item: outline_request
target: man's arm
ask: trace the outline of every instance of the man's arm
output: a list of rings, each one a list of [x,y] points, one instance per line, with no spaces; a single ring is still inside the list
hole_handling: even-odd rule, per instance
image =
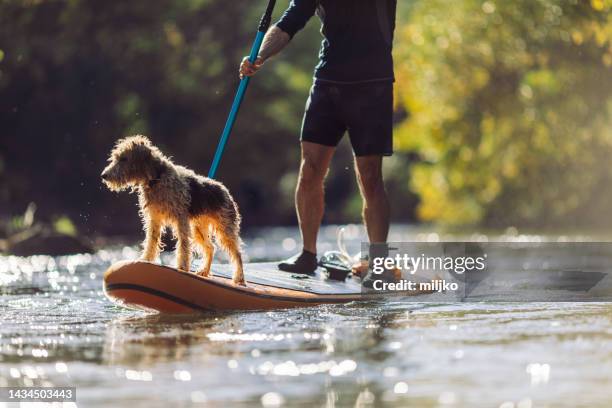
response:
[[[276,25],[272,27],[265,35],[258,57],[254,63],[251,63],[247,57],[244,58],[240,67],[240,74],[241,78],[245,76],[252,76],[258,71],[266,60],[279,53],[290,41],[295,34],[304,27],[310,18],[314,15],[317,4],[317,0],[292,0],[288,8]]]
[[[259,58],[261,58],[264,62],[271,57],[277,54],[289,43],[291,39],[290,35],[275,25],[269,29],[264,38],[262,44],[259,54]]]
[[[291,38],[289,34],[283,31],[275,25],[269,29],[264,38],[258,57],[254,63],[250,63],[248,55],[244,58],[240,67],[240,74],[241,78],[245,76],[251,76],[255,74],[267,59],[277,54],[289,43]]]

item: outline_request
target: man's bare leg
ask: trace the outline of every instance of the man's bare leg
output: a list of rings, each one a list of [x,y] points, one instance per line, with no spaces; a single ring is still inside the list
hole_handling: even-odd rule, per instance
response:
[[[316,253],[316,243],[318,233],[324,212],[324,180],[329,168],[330,162],[335,151],[334,147],[327,146],[308,142],[301,142],[301,163],[295,196],[296,208],[304,249],[312,253]]]
[[[366,227],[370,243],[386,243],[389,229],[389,220],[390,214],[389,203],[383,179],[382,168],[382,156],[363,156],[355,158],[355,168],[358,182],[363,201],[363,210],[362,214],[364,223]]]
[[[386,244],[389,230],[389,203],[384,185],[382,170],[382,156],[364,156],[355,158],[355,168],[358,182],[363,200],[363,220],[366,227],[370,243],[369,254],[370,263],[375,258],[388,256],[388,248]],[[368,264],[363,264],[353,267],[353,273],[362,277],[362,284],[366,287],[372,287],[375,281],[381,279],[388,281],[394,281],[400,278],[399,271],[391,270],[383,272],[383,275],[371,275],[365,276],[369,269]]]
[[[329,165],[336,148],[309,142],[301,142],[301,163],[295,196],[296,210],[303,243],[303,253],[279,264],[279,269],[290,272],[312,273],[316,267],[316,245],[317,237],[324,211],[324,180],[328,171]]]

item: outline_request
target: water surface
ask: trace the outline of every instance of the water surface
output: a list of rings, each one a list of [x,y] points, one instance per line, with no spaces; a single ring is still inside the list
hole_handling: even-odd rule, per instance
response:
[[[233,406],[319,406],[486,407],[608,407],[612,405],[612,303],[474,303],[439,304],[398,301],[336,305],[269,312],[219,313],[185,316],[150,315],[117,307],[103,296],[101,276],[110,263],[121,259],[137,257],[136,247],[113,247],[91,255],[59,257],[0,257],[1,318],[0,323],[0,386],[77,386],[78,407]],[[245,239],[250,260],[274,259],[291,253],[296,249],[296,230],[269,229]],[[322,250],[335,247],[335,228],[329,227],[322,232]],[[423,238],[412,231],[396,228],[392,240]],[[349,231],[350,251],[357,251],[362,237],[356,228]],[[172,255],[166,255],[163,262],[173,263]]]

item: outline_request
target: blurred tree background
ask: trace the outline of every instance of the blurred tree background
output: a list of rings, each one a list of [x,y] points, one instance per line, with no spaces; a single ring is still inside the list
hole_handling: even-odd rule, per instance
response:
[[[459,0],[451,4],[444,0],[415,1],[408,22],[400,27],[396,40],[396,57],[399,104],[410,116],[397,127],[396,138],[398,147],[417,153],[420,160],[412,166],[411,186],[420,198],[418,213],[420,219],[455,224],[513,225],[579,227],[612,224],[609,209],[612,204],[612,168],[609,163],[612,151],[612,0]]]
[[[581,226],[608,223],[607,210],[612,200],[612,175],[608,163],[612,147],[612,0],[454,0],[410,0],[400,0],[396,41],[396,155],[385,162],[395,221],[432,221],[450,224]],[[236,88],[238,63],[248,51],[265,1],[175,0],[112,2],[97,0],[0,0],[0,217],[22,212],[30,202],[37,202],[39,216],[52,220],[67,216],[85,234],[140,234],[134,196],[110,194],[100,183],[99,174],[115,139],[133,133],[145,133],[176,161],[206,174]],[[319,22],[314,18],[283,54],[267,64],[263,72],[252,81],[218,175],[238,199],[246,225],[294,224],[293,193],[299,157],[298,132],[320,41]],[[326,223],[358,222],[360,206],[346,139],[338,152],[328,179]],[[287,3],[278,2],[277,17]]]

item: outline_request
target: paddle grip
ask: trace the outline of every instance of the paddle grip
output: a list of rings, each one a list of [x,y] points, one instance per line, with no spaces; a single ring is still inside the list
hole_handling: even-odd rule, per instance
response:
[[[272,12],[273,12],[275,6],[276,0],[269,0],[267,8],[260,21],[258,31],[266,33],[271,23]]]

